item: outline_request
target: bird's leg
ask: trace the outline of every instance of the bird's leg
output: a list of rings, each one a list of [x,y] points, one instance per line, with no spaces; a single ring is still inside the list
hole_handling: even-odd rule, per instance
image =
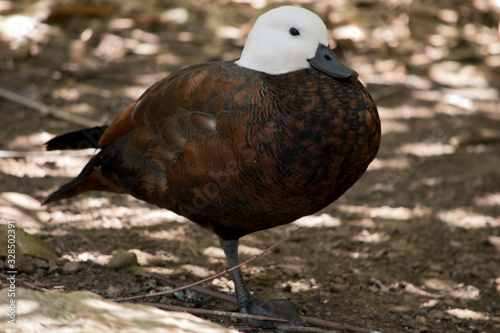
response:
[[[235,288],[236,296],[238,300],[239,306],[241,310],[248,312],[247,309],[252,301],[250,294],[247,288],[243,279],[242,274],[240,267],[239,267],[231,271]],[[231,268],[239,264],[238,252],[238,248],[239,240],[224,240],[220,238],[220,243],[224,252],[229,265]]]
[[[285,319],[297,325],[308,326],[302,320],[296,311],[300,308],[300,305],[282,300],[270,300],[252,299],[243,279],[240,267],[239,267],[231,271],[235,288],[236,295],[239,305],[239,310],[244,313]],[[239,264],[238,253],[238,240],[226,240],[220,239],[221,246],[224,251],[225,255],[230,267],[233,267]]]

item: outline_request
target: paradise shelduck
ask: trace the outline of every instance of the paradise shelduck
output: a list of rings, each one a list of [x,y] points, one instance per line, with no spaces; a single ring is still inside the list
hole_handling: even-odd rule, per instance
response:
[[[130,194],[137,198],[175,212],[212,231],[218,236],[230,266],[238,265],[238,239],[247,234],[292,222],[300,217],[314,213],[336,200],[360,178],[376,155],[381,139],[380,122],[376,107],[369,93],[357,79],[357,73],[340,62],[329,48],[326,26],[317,15],[305,9],[290,5],[271,10],[259,17],[249,35],[239,60],[210,62],[186,68],[154,84],[134,103],[127,108],[109,125],[66,134],[54,138],[47,143],[47,150],[96,147],[100,149],[76,178],[53,193],[45,200],[46,204],[93,190]],[[245,286],[239,267],[232,273],[241,312],[282,317],[300,324],[300,319],[291,303],[253,299]]]

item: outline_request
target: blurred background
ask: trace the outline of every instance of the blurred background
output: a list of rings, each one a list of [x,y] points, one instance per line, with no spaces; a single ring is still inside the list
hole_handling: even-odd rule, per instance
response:
[[[333,51],[360,76],[377,103],[382,120],[383,137],[380,152],[363,178],[343,197],[322,212],[292,224],[243,238],[242,256],[254,255],[299,225],[305,227],[292,241],[248,268],[250,289],[303,303],[309,315],[394,332],[492,332],[500,329],[500,69],[499,0],[397,0],[274,1],[264,0],[121,1],[101,0],[0,0],[0,220],[18,220],[18,227],[43,238],[63,260],[77,262],[85,268],[89,262],[103,264],[115,253],[134,249],[142,266],[193,281],[226,267],[215,237],[208,239],[204,231],[175,214],[158,210],[127,197],[112,195],[87,196],[48,207],[39,207],[39,200],[77,173],[94,152],[44,153],[42,144],[56,134],[107,123],[158,80],[186,66],[208,61],[237,59],[253,23],[261,13],[281,5],[298,5],[316,12],[327,24]],[[65,291],[88,289],[107,297],[132,295],[131,276],[116,295],[108,289],[116,280],[101,280],[101,284],[72,281],[71,273],[55,279],[43,264],[27,256],[26,279],[50,289],[62,284]],[[230,292],[230,281],[222,279],[211,287]]]

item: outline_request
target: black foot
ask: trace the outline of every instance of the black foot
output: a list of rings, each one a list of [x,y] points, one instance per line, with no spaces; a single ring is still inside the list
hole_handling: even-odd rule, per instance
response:
[[[254,315],[257,315],[269,317],[284,319],[289,321],[293,324],[301,326],[308,326],[308,324],[303,321],[297,312],[301,307],[299,304],[277,299],[268,300],[254,299],[247,307],[240,309],[240,311]]]

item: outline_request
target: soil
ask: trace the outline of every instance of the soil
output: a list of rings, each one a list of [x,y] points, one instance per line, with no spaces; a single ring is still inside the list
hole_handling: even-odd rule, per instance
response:
[[[298,228],[303,228],[275,250],[244,267],[247,284],[256,296],[285,299],[302,304],[305,315],[386,332],[500,332],[500,142],[479,139],[474,145],[460,139],[487,131],[489,137],[500,133],[500,117],[498,99],[498,68],[485,65],[475,57],[456,60],[445,58],[416,65],[409,62],[409,53],[344,45],[340,55],[355,69],[374,96],[382,119],[383,137],[379,154],[366,173],[345,195],[323,211],[288,225],[249,235],[241,239],[241,260],[250,258]],[[126,196],[101,193],[93,193],[48,206],[38,204],[52,191],[78,174],[94,151],[85,149],[81,154],[44,153],[43,143],[55,135],[83,127],[1,98],[0,117],[0,150],[19,152],[17,157],[0,158],[0,214],[2,221],[15,220],[17,227],[42,238],[61,257],[56,263],[25,256],[18,277],[40,287],[61,292],[89,290],[110,299],[163,290],[167,284],[147,276],[141,276],[127,270],[113,270],[105,266],[112,256],[125,251],[135,251],[142,267],[180,281],[193,282],[225,269],[226,263],[216,237],[184,218]],[[229,37],[210,26],[211,4],[204,3],[196,13],[196,20],[162,25],[131,10],[124,17],[133,17],[133,26],[128,28],[126,18],[89,15],[69,16],[62,11],[45,22],[43,39],[28,42],[27,51],[2,57],[0,77],[2,84],[49,105],[103,124],[107,123],[155,81],[185,66],[215,59],[238,58],[244,36]],[[233,305],[216,301],[193,293],[185,293],[173,298],[157,298],[152,301],[214,309],[234,309]],[[226,25],[237,25],[244,33],[249,28],[243,23],[254,19],[262,10],[233,6],[216,16]],[[203,285],[207,288],[225,292],[233,292],[228,275]],[[158,47],[157,52],[138,51],[127,45],[133,41]],[[209,319],[245,331],[256,331],[232,320]]]

